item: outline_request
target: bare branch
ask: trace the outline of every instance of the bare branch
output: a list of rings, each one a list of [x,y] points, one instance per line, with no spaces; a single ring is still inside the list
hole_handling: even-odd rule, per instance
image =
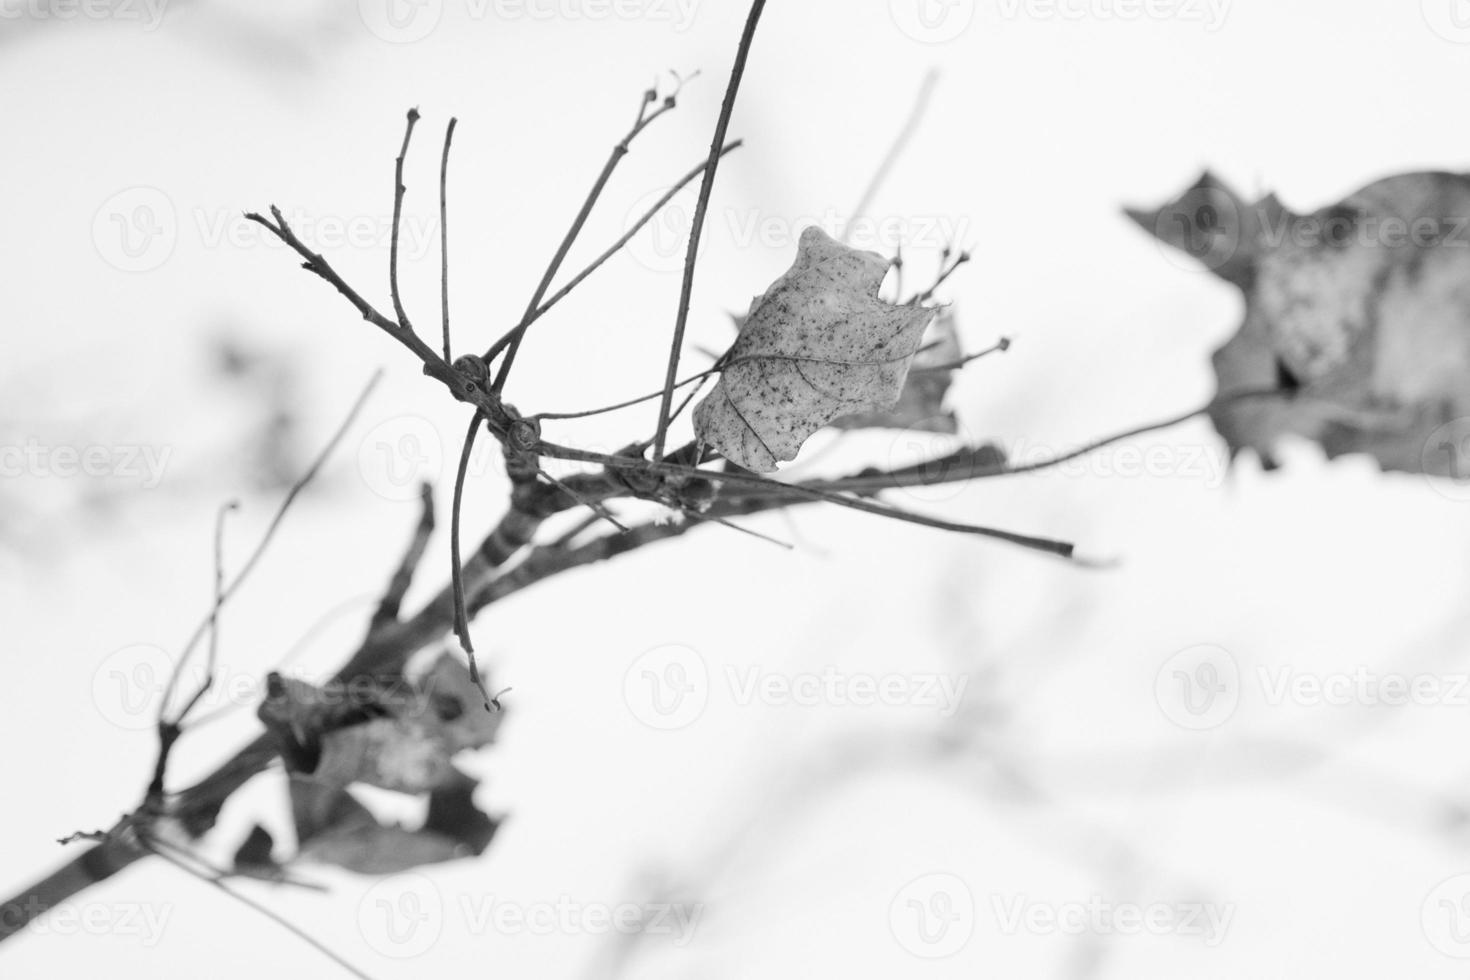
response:
[[[703,227],[736,99],[765,0],[753,0],[731,72],[720,114],[717,122],[692,221],[686,254],[679,306],[672,340],[658,422],[653,448],[653,459],[656,464],[662,460],[674,389],[691,302],[697,254]]]
[[[451,118],[447,125],[442,152],[440,178],[440,226],[441,248],[441,305],[443,357],[446,362],[452,362],[450,331],[449,292],[449,267],[447,221],[447,173],[452,139],[457,123],[457,118]]]
[[[686,186],[705,171],[709,164],[704,161],[684,175],[627,230],[623,235],[560,290],[547,299],[536,312],[534,319],[542,317],[584,280],[619,251]],[[743,145],[743,140],[735,140],[726,145],[721,151],[722,157]]]
[[[258,544],[240,571],[217,599],[212,609],[183,648],[176,668],[164,693],[163,704],[168,703],[176,688],[183,666],[216,616],[219,608],[233,596],[257,565],[298,495],[310,484],[344,437],[382,377],[382,371],[374,373],[357,398],[342,422],[304,474],[297,481],[286,494]]]
[[[650,89],[645,94],[634,126],[613,148],[603,168],[546,270],[519,323],[486,353],[485,360],[489,362],[497,349],[505,347],[505,353],[491,390],[497,394],[502,391],[527,330],[539,315],[538,310],[556,274],[619,163],[629,151],[632,141],[650,124],[677,104],[676,96],[684,81],[676,75],[676,88],[652,115],[646,114],[647,107],[656,97],[656,90]]]
[[[842,238],[843,243],[849,242],[852,229],[859,219],[865,217],[877,195],[898,160],[912,139],[918,128],[938,81],[939,75],[938,70],[932,69],[926,73],[909,114],[850,216]],[[896,260],[895,265],[902,264]]]
[[[416,108],[411,108],[408,112],[402,147],[395,163],[394,203],[390,244],[390,286],[391,296],[398,322],[405,331],[412,333],[413,328],[402,303],[398,278],[398,265],[402,206],[406,188],[403,181],[403,170],[413,131],[420,115]]]
[[[435,517],[432,485],[426,482],[420,488],[421,513],[419,521],[408,546],[370,620],[370,630],[379,630],[384,624],[396,622],[404,598],[423,556],[435,525]]]

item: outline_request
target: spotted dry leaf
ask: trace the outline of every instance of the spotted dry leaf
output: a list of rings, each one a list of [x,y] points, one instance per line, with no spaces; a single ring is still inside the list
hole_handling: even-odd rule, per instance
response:
[[[794,459],[806,438],[841,415],[892,409],[900,398],[912,362],[935,310],[918,306],[898,306],[879,300],[879,289],[891,263],[878,254],[847,247],[813,226],[802,233],[794,265],[753,303],[740,334],[724,360],[720,381],[695,409],[694,424],[697,438],[740,466],[758,472],[772,472],[779,462]]]
[[[955,413],[944,408],[944,400],[951,386],[963,355],[952,307],[944,307],[922,338],[923,344],[915,356],[898,401],[887,411],[872,411],[843,416],[832,421],[831,426],[838,429],[884,428],[953,434],[959,430]]]

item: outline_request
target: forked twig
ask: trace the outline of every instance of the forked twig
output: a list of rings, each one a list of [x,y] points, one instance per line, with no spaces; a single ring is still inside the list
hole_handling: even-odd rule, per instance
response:
[[[343,421],[305,472],[287,492],[258,544],[236,576],[217,598],[212,608],[185,645],[164,692],[163,705],[168,704],[177,686],[185,664],[222,606],[236,593],[259,562],[296,498],[314,479],[344,437],[382,377],[380,369],[369,380],[352,405]]]
[[[543,275],[519,323],[483,356],[488,364],[496,351],[504,347],[505,354],[492,386],[492,392],[498,394],[502,391],[527,330],[539,315],[539,307],[561,265],[622,158],[628,153],[632,142],[643,130],[658,118],[675,107],[678,92],[685,80],[676,75],[676,88],[652,114],[646,114],[647,106],[657,97],[654,89],[646,90],[634,126],[613,148],[603,168]]]
[[[564,286],[545,301],[536,312],[535,319],[539,319],[583,281],[625,246],[690,182],[703,173],[709,162],[704,161],[688,172],[638,218],[614,243]],[[743,145],[743,140],[734,140],[723,148],[722,155],[727,154]]]

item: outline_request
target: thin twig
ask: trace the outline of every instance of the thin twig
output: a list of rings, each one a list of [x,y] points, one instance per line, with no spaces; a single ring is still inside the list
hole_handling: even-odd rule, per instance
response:
[[[218,643],[219,635],[218,620],[223,601],[224,578],[223,536],[226,515],[239,509],[239,501],[230,501],[220,508],[216,516],[214,543],[214,564],[213,605],[209,618],[206,666],[203,679],[199,687],[178,713],[170,724],[176,728],[181,726],[199,701],[212,688],[218,657]],[[168,704],[164,700],[160,705],[160,724],[164,723],[163,716]]]
[[[687,173],[656,202],[615,242],[576,276],[541,305],[536,312],[533,321],[543,316],[583,281],[619,251],[683,189],[707,168],[708,162],[704,161]],[[734,140],[722,149],[722,155],[727,154],[743,145],[743,140]],[[500,345],[491,351],[497,354]]]
[[[537,317],[539,307],[557,273],[616,168],[622,159],[629,151],[631,143],[645,128],[662,115],[675,107],[677,94],[684,80],[675,75],[677,84],[674,92],[665,98],[663,105],[649,116],[645,110],[657,95],[653,89],[646,91],[634,126],[613,148],[603,168],[543,275],[519,323],[509,332],[507,344],[497,343],[490,351],[505,347],[505,354],[492,386],[492,392],[498,394],[502,391],[527,330]],[[489,363],[494,354],[487,351],[485,361]]]
[[[451,117],[447,125],[443,146],[440,177],[440,226],[441,248],[441,302],[443,359],[452,364],[450,330],[449,293],[449,267],[447,221],[447,174],[451,145],[458,118]]]
[[[453,491],[450,534],[452,581],[455,602],[454,613],[454,631],[461,645],[469,657],[469,667],[472,677],[477,674],[472,641],[469,634],[467,617],[465,611],[460,542],[461,509],[463,490],[474,443],[482,421],[481,413],[475,411],[463,440]]]
[[[384,315],[369,303],[349,285],[321,254],[311,251],[288,224],[278,207],[273,205],[269,208],[275,224],[255,212],[246,212],[243,217],[264,227],[303,258],[303,267],[334,287],[360,313],[363,318],[388,334],[418,357],[427,366],[440,365],[439,378],[447,384],[453,380],[451,366],[410,330]]]
[[[313,480],[344,437],[382,377],[383,371],[375,372],[358,396],[344,419],[306,471],[287,492],[258,544],[239,572],[215,602],[214,606],[185,645],[164,693],[163,703],[168,704],[175,690],[184,666],[220,607],[234,595],[257,565],[296,498]]]
[[[1213,409],[1243,401],[1264,398],[1293,398],[1295,393],[1279,388],[1245,390],[1216,398],[1202,406],[1153,422],[1143,424],[1085,443],[1065,452],[1040,460],[1013,466],[1000,457],[1000,461],[978,466],[972,465],[976,450],[968,447],[946,457],[927,461],[905,469],[882,474],[856,476],[809,484],[827,490],[858,493],[868,493],[889,489],[967,481],[977,479],[1027,474],[1053,468],[1111,445],[1144,434],[1173,427],[1207,413]]]
[[[908,300],[906,305],[919,305],[931,299],[940,286],[950,278],[958,268],[971,260],[970,252],[961,250],[957,255],[953,262],[946,267],[942,267],[933,284],[927,289]],[[951,253],[947,247],[943,253],[946,258]]]
[[[663,393],[661,389],[652,393],[622,402],[600,408],[575,412],[559,413],[538,413],[530,418],[541,420],[567,420],[585,418],[628,408],[661,397]],[[679,388],[707,378],[718,371],[718,368],[711,368],[677,382],[675,387]]]
[[[425,552],[435,525],[435,517],[432,486],[426,482],[421,485],[420,494],[421,509],[420,518],[409,544],[370,620],[370,631],[396,621],[404,598]]]
[[[361,970],[301,928],[263,904],[230,887],[222,880],[202,874],[175,856],[165,852],[175,846],[161,839],[149,837],[144,844],[154,854],[194,877],[218,889],[279,925],[312,947],[342,968],[362,980],[374,980],[371,976]]]
[[[970,363],[992,354],[1005,352],[1013,345],[1010,338],[1002,337],[998,342],[990,347],[943,364],[918,367],[912,367],[909,373],[940,372],[947,372],[961,369]]]
[[[470,635],[466,608],[460,547],[460,531],[462,498],[469,462],[477,434],[484,417],[477,409],[464,438],[454,486],[451,520],[451,552],[452,586],[454,597],[454,630],[467,657],[470,678],[482,696],[486,711],[498,710],[498,703],[488,691],[481,676]]]
[[[628,528],[618,520],[607,507],[600,502],[584,497],[566,483],[542,469],[538,468],[536,472],[536,476],[567,494],[583,506],[587,507],[597,518],[613,525],[617,530],[626,532]]]
[[[673,334],[657,428],[653,446],[653,460],[656,464],[662,460],[674,388],[690,309],[698,248],[722,152],[738,92],[765,0],[753,0],[737,51],[717,123],[692,220],[685,260],[679,305]]]
[[[853,226],[867,214],[880,189],[917,130],[939,78],[938,70],[930,69],[925,75],[912,107],[906,120],[870,181],[850,216],[842,238],[843,243],[849,242]]]
[[[413,131],[419,117],[418,108],[411,108],[407,114],[407,121],[401,150],[395,164],[394,203],[390,244],[390,288],[392,301],[398,321],[406,331],[412,332],[413,328],[404,308],[399,290],[398,267],[400,228],[403,201],[406,190],[403,180],[403,170]]]
[[[380,597],[372,594],[363,594],[343,601],[319,616],[272,665],[272,669],[279,672],[296,659],[310,644],[348,612],[353,612],[366,605],[376,606],[381,601]],[[210,712],[193,719],[189,727],[190,731],[195,731],[247,707],[254,708],[254,703],[243,699],[234,699]]]

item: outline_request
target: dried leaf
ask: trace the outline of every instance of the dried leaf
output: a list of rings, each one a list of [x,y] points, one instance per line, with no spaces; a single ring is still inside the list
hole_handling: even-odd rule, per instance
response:
[[[485,711],[483,696],[462,659],[446,651],[440,655],[416,685],[430,701],[442,735],[451,753],[466,749],[480,748],[494,740],[504,715],[503,711]]]
[[[257,716],[274,738],[289,771],[314,772],[320,760],[322,738],[326,733],[389,715],[388,703],[394,696],[392,690],[346,688],[343,684],[333,683],[320,687],[298,679],[285,677],[273,671],[267,677],[267,695],[257,710]]]
[[[877,296],[890,263],[879,254],[848,248],[813,226],[802,233],[794,265],[753,303],[742,329],[723,363],[720,381],[694,410],[696,437],[736,464],[757,472],[771,472],[780,461],[793,460],[805,439],[837,417],[863,411],[887,411],[899,400],[911,363],[935,311],[931,308],[887,304]]]
[[[323,738],[321,759],[312,776],[326,784],[342,787],[358,782],[404,793],[422,793],[441,785],[452,777],[451,750],[441,731],[421,718],[384,718],[330,732]]]
[[[272,676],[268,696],[258,714],[276,736],[290,771],[308,773],[321,782],[342,787],[359,782],[401,792],[422,793],[440,786],[453,777],[452,757],[461,750],[482,747],[495,737],[503,712],[485,712],[479,692],[464,665],[447,651],[416,682],[350,692],[337,687],[318,688],[304,682]]]
[[[497,824],[473,804],[474,782],[461,774],[457,780],[430,795],[429,816],[419,830],[380,822],[362,803],[346,791],[299,776],[293,777],[291,790],[299,843],[298,860],[330,864],[363,874],[387,874],[482,853],[494,835]]]
[[[914,357],[899,399],[888,411],[861,413],[839,417],[829,424],[838,429],[882,428],[954,434],[959,430],[954,412],[944,409],[943,402],[958,370],[952,367],[964,358],[952,307],[944,307],[924,335],[922,345]]]
[[[494,835],[497,823],[473,803],[475,781],[453,765],[452,759],[459,751],[483,746],[494,739],[503,713],[484,711],[479,691],[460,659],[445,651],[417,680],[353,689],[331,684],[323,688],[271,674],[267,698],[258,713],[280,745],[290,773],[291,806],[298,839],[298,859],[328,863],[361,873],[383,874],[481,853]],[[418,829],[381,823],[347,788],[358,783],[428,797],[428,814]],[[270,858],[270,838],[258,827],[237,855],[237,865]]]
[[[1463,476],[1467,471],[1462,432],[1438,433],[1438,429],[1470,412],[1470,177],[1443,173],[1412,173],[1381,179],[1336,204],[1308,214],[1293,214],[1272,195],[1249,204],[1209,173],[1175,200],[1154,211],[1128,213],[1161,240],[1192,255],[1244,293],[1247,314],[1239,332],[1213,355],[1219,395],[1276,387],[1296,392],[1297,398],[1254,398],[1216,405],[1210,416],[1233,453],[1251,448],[1271,467],[1281,438],[1292,435],[1315,441],[1331,456],[1368,452],[1385,469]]]

